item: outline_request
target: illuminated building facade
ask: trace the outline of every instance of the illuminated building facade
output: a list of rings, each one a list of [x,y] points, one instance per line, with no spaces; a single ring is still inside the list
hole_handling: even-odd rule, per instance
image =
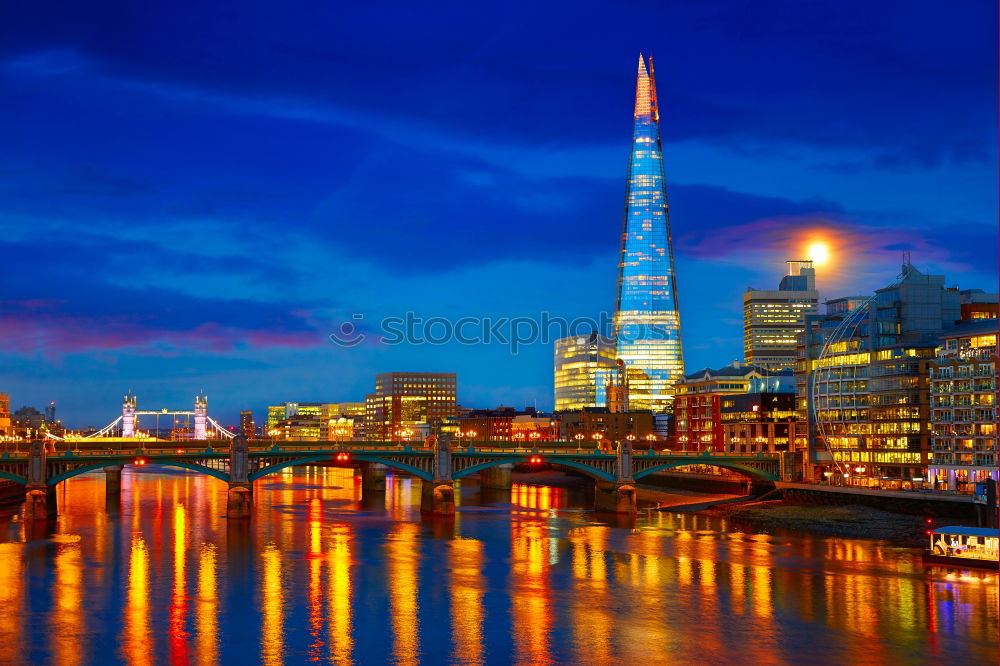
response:
[[[776,391],[752,385],[747,393],[721,397],[720,419],[727,452],[745,455],[791,451],[795,450],[795,429],[797,418],[795,407],[795,392],[793,381],[789,381],[782,386],[776,386]],[[787,370],[787,377],[792,380],[791,371]]]
[[[735,407],[734,397],[752,393],[787,393],[794,396],[795,381],[791,370],[771,371],[755,366],[734,364],[718,369],[707,368],[685,376],[677,385],[674,413],[677,449],[692,451],[728,451],[732,434],[727,437],[722,415],[723,407],[729,410]],[[729,433],[741,431],[737,428]]]
[[[542,441],[555,441],[560,439],[560,427],[559,422],[554,415],[547,415],[534,412],[528,412],[514,417],[511,422],[511,436],[513,441],[526,443]]]
[[[603,406],[605,402],[604,392],[607,380],[615,368],[615,340],[600,336],[596,331],[586,335],[566,337],[555,341],[554,385],[555,389],[555,412],[577,410],[587,407]]]
[[[0,393],[0,436],[12,436],[12,432],[9,395],[6,393]]]
[[[285,420],[285,415],[286,411],[284,405],[273,405],[267,407],[267,418],[265,435],[269,437],[274,437],[282,433],[278,425]]]
[[[975,483],[990,477],[999,481],[997,462],[998,446],[996,392],[997,388],[997,324],[995,319],[977,318],[955,327],[943,335],[937,358],[930,363],[929,373],[931,408],[931,448],[929,466],[929,480],[939,489],[973,493]]]
[[[778,370],[795,367],[798,337],[804,331],[806,315],[818,313],[818,292],[815,288],[815,271],[811,261],[787,261],[788,269],[777,290],[766,290],[748,289],[743,296],[744,322],[744,363],[771,370]]]
[[[637,78],[632,147],[629,163],[614,320],[614,335],[617,345],[616,358],[621,358],[628,367],[630,395],[633,408],[664,412],[670,408],[674,383],[682,378],[684,373],[679,315],[657,101],[651,58],[648,71],[640,54]]]
[[[327,404],[322,407],[321,419],[325,433],[323,438],[330,441],[336,441],[359,440],[364,439],[364,425],[366,406],[365,402],[342,402],[344,403]]]
[[[365,434],[369,441],[415,440],[441,426],[443,422],[453,420],[457,417],[456,384],[456,373],[424,373],[395,372],[381,374],[376,377],[375,393],[366,395]]]
[[[823,476],[852,485],[904,488],[932,485],[935,479],[927,479],[931,452],[929,374],[941,337],[961,321],[960,294],[957,288],[945,287],[945,276],[925,275],[908,263],[895,283],[876,292],[873,298],[858,303],[858,299],[840,299],[828,303],[827,314],[808,317],[797,366],[799,421],[809,420],[804,438],[815,479]]]
[[[646,449],[662,440],[655,431],[654,414],[649,411],[623,412],[612,412],[608,407],[589,407],[581,410],[561,415],[561,423],[562,439],[569,442],[577,442],[582,448],[596,448],[602,440],[616,444],[630,439],[635,449]]]

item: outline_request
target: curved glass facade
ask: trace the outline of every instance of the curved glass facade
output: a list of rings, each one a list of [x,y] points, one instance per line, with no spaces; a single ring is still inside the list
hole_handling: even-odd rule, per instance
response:
[[[658,111],[651,57],[648,72],[640,54],[635,101],[633,142],[629,165],[618,279],[618,288],[614,323],[618,357],[627,364],[629,375],[631,408],[667,411],[673,398],[675,383],[683,378],[684,370],[670,228],[665,183]]]

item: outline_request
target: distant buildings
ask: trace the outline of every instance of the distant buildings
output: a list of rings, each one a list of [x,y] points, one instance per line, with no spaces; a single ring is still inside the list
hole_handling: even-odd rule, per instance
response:
[[[399,441],[421,439],[430,434],[443,423],[457,418],[456,377],[455,373],[427,373],[393,372],[381,374],[376,377],[375,393],[366,396],[365,431],[366,438],[371,441]]]
[[[554,384],[555,388],[555,412],[577,410],[587,407],[603,406],[605,402],[604,391],[608,376],[615,367],[615,343],[613,339],[603,337],[594,331],[585,335],[562,338],[555,342]]]
[[[287,402],[280,405],[269,406],[266,433],[267,437],[291,440],[324,441],[346,441],[363,438],[363,431],[365,403],[357,402],[330,403],[312,402]]]
[[[581,410],[560,415],[561,431],[562,439],[569,442],[575,442],[583,448],[595,448],[605,439],[613,444],[626,441],[632,441],[635,448],[648,448],[652,443],[661,441],[660,436],[655,432],[654,414],[650,410],[629,412],[612,412],[606,407],[589,407]]]
[[[800,420],[808,419],[808,429],[800,442],[807,448],[814,478],[833,476],[850,484],[905,488],[927,481],[930,458],[930,401],[928,391],[928,370],[942,338],[962,318],[962,296],[957,288],[946,288],[943,276],[925,275],[908,263],[895,283],[877,291],[871,299],[839,299],[828,302],[827,314],[808,317],[797,368]],[[985,308],[969,307],[968,312],[982,312]]]
[[[459,417],[458,434],[460,441],[507,442],[534,443],[558,439],[559,430],[558,423],[552,415],[540,414],[531,407],[519,412],[511,407],[501,406],[490,410],[470,410]]]
[[[935,488],[971,493],[975,483],[990,477],[998,481],[997,384],[997,319],[976,318],[955,327],[942,335],[938,357],[929,363],[931,442],[928,475]]]
[[[256,430],[254,422],[253,413],[251,410],[242,410],[240,413],[240,424],[239,428],[242,435],[248,439],[252,439],[256,437]]]
[[[743,296],[744,322],[744,363],[770,370],[792,369],[796,359],[798,337],[804,331],[806,315],[818,313],[818,292],[815,287],[815,271],[811,261],[786,261],[788,269],[777,290],[766,290],[748,289]]]
[[[640,55],[637,77],[632,146],[629,163],[614,320],[614,336],[617,344],[616,357],[623,359],[629,370],[632,408],[662,412],[669,411],[674,392],[674,384],[684,373],[679,313],[664,172],[658,108],[652,59],[648,70]]]
[[[758,416],[741,419],[742,407],[747,407],[752,414],[755,400],[759,407],[763,394],[788,394],[787,405],[793,405],[794,379],[791,370],[772,371],[735,362],[731,365],[716,369],[707,368],[687,375],[678,383],[674,409],[676,438],[676,447],[681,450],[700,451],[728,451],[731,444],[743,449],[747,442],[733,442],[733,438],[741,440],[747,437],[767,437],[771,446],[775,445],[774,439],[781,439],[783,431],[772,421],[762,422]],[[760,395],[737,402],[737,398],[753,393]],[[723,420],[723,409],[727,410],[728,418]]]
[[[50,403],[45,407],[44,414],[44,420],[49,423],[53,423],[53,424],[57,422],[56,415],[56,405],[54,401],[50,401]]]

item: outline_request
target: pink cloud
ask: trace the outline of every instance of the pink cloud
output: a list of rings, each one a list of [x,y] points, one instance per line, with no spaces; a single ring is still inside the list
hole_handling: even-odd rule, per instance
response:
[[[159,326],[152,322],[141,322],[127,316],[117,316],[88,318],[65,314],[40,308],[24,308],[16,314],[0,311],[0,342],[6,350],[24,354],[40,353],[48,359],[55,359],[65,354],[88,351],[130,350],[141,355],[174,357],[185,351],[204,351],[224,353],[246,346],[253,348],[275,347],[307,348],[324,344],[325,338],[316,331],[253,330],[211,322],[201,324],[194,328],[175,330]]]

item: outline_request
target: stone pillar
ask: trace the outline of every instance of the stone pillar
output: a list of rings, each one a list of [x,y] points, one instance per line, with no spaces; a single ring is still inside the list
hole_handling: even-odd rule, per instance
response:
[[[23,520],[43,520],[57,517],[57,506],[54,489],[46,483],[46,450],[43,442],[36,440],[30,443],[28,453],[29,457],[27,474],[26,493],[23,509]]]
[[[121,490],[121,478],[124,465],[114,465],[104,467],[106,482],[106,497],[120,496]]]
[[[57,503],[54,488],[50,487],[32,487],[28,486],[23,507],[23,521],[54,519],[57,515]]]
[[[362,491],[385,491],[386,485],[386,476],[387,466],[380,463],[363,463],[360,468],[361,474]]]
[[[440,481],[430,482],[422,481],[421,512],[427,514],[442,516],[455,516],[455,490],[454,483],[450,481]]]
[[[252,491],[249,483],[242,483],[230,482],[229,485],[227,507],[227,518],[234,519],[242,519],[251,517],[252,500]]]
[[[513,464],[504,464],[486,468],[480,471],[480,485],[482,489],[497,490],[510,490],[512,486],[512,476]]]
[[[595,485],[595,511],[603,513],[632,514],[636,512],[636,491],[634,485],[622,483],[612,483],[597,481]]]
[[[227,506],[227,518],[242,519],[251,517],[252,499],[252,485],[248,478],[248,453],[246,436],[239,435],[230,440],[230,475]]]

